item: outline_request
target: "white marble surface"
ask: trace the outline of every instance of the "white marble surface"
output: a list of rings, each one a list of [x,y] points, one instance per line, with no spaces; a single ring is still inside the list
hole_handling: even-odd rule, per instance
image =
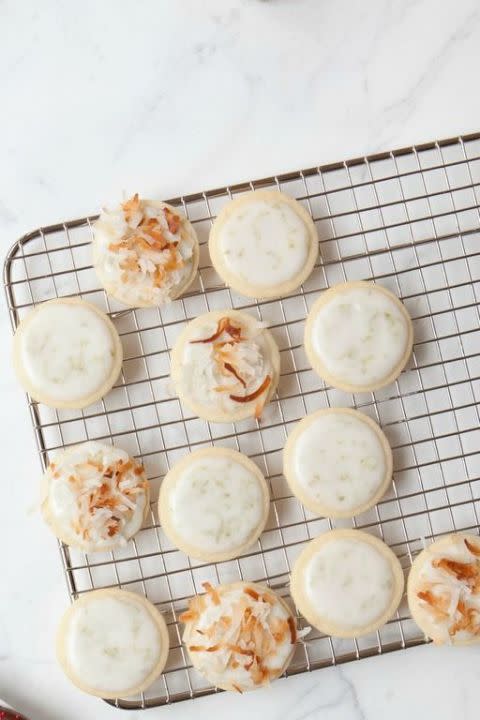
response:
[[[0,117],[0,246],[3,253],[18,235],[37,226],[90,212],[125,189],[169,196],[402,145],[479,130],[480,100],[475,78],[480,38],[480,7],[477,0],[165,0],[86,0],[81,3],[23,0],[0,0],[0,73],[3,101]],[[15,382],[8,357],[10,330],[2,303],[0,322],[2,356],[0,379],[4,493],[0,508],[0,696],[37,720],[75,720],[113,718],[121,713],[74,690],[53,661],[52,638],[56,622],[67,601],[56,545],[35,511],[40,470],[23,395]],[[424,647],[280,681],[270,690],[243,697],[222,695],[128,717],[205,718],[229,716],[233,720],[249,716],[283,720],[430,717],[440,720],[478,717],[479,649],[445,650]]]

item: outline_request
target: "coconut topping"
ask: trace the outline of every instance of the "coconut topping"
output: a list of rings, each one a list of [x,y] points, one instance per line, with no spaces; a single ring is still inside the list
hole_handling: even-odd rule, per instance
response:
[[[274,593],[260,586],[237,583],[214,588],[208,583],[203,583],[206,595],[197,596],[192,599],[188,610],[179,617],[187,626],[184,638],[195,666],[217,685],[241,692],[265,685],[282,673],[291,656],[296,642],[308,632],[309,628],[299,633],[293,615]]]
[[[422,608],[438,627],[438,637],[432,638],[438,642],[446,640],[454,641],[458,635],[463,640],[480,635],[480,545],[476,545],[465,537],[457,537],[452,546],[452,552],[439,554],[432,546],[433,555],[427,561],[419,576],[419,583],[416,594]]]
[[[104,211],[95,226],[95,235],[97,246],[96,267],[101,266],[102,274],[124,286],[134,286],[140,293],[140,301],[151,300],[150,294],[158,304],[169,301],[172,292],[185,278],[189,271],[186,266],[193,255],[193,239],[182,227],[182,218],[165,205],[141,199],[137,193],[114,211]],[[124,287],[120,292],[124,295],[127,291]]]
[[[141,526],[148,495],[148,483],[142,465],[133,460],[122,450],[95,442],[87,442],[66,451],[51,463],[45,473],[48,485],[44,511],[53,525],[59,528],[62,539],[71,538],[70,543],[79,545],[88,551],[103,549],[103,547],[124,544]]]
[[[208,355],[212,366],[211,379],[215,381],[211,389],[216,393],[225,395],[235,403],[247,403],[259,399],[255,409],[255,417],[260,418],[267,396],[267,391],[271,381],[271,375],[264,371],[265,360],[258,344],[255,340],[246,338],[242,333],[242,327],[232,322],[226,315],[219,320],[215,331],[207,337],[190,340],[190,345],[209,345],[210,349]],[[259,374],[264,376],[258,383]]]

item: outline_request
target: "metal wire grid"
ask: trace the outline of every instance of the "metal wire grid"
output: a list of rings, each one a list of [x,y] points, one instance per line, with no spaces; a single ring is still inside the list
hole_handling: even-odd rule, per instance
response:
[[[27,399],[43,469],[60,448],[92,438],[114,442],[144,462],[153,489],[150,521],[125,549],[103,554],[84,554],[60,544],[60,552],[71,599],[98,587],[118,586],[145,594],[166,615],[172,650],[163,676],[142,696],[114,701],[118,707],[143,709],[215,692],[191,667],[182,644],[178,616],[205,579],[218,583],[241,579],[263,581],[288,597],[288,573],[304,542],[330,527],[356,526],[380,536],[395,550],[406,572],[424,540],[452,530],[478,529],[480,509],[480,456],[479,449],[480,339],[478,299],[480,288],[480,133],[174,199],[194,224],[201,242],[200,270],[193,290],[164,309],[124,310],[100,290],[90,261],[91,217],[39,229],[20,239],[6,257],[4,279],[13,329],[34,304],[57,296],[80,295],[110,313],[122,337],[125,357],[121,378],[104,400],[82,411],[53,410]],[[213,564],[195,563],[169,543],[157,521],[156,502],[160,480],[173,462],[196,447],[213,444],[238,449],[256,460],[271,485],[271,510],[268,525],[256,546],[235,561]],[[169,350],[186,321],[205,311],[228,307],[241,308],[268,322],[281,350],[282,370],[278,392],[259,422],[252,420],[223,425],[209,424],[189,414],[173,395],[169,383]],[[410,365],[393,385],[374,393],[352,395],[326,387],[309,367],[302,343],[305,316],[320,291],[340,281],[371,278],[401,296],[413,319],[416,343]],[[357,407],[381,424],[393,448],[395,472],[391,490],[375,508],[348,522],[313,517],[290,493],[281,471],[281,453],[288,431],[304,414],[326,406]],[[253,302],[224,287],[210,265],[206,243],[211,222],[225,202],[242,192],[262,187],[279,189],[301,200],[312,214],[318,229],[321,257],[310,278],[296,294],[282,300]],[[403,602],[394,619],[376,633],[357,640],[339,640],[313,631],[305,645],[298,648],[287,675],[424,643]]]

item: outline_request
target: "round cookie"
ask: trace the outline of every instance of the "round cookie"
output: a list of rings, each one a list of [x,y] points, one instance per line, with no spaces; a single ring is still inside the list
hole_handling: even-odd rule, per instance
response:
[[[282,598],[269,589],[256,583],[238,582],[213,588],[209,583],[203,583],[207,594],[195,596],[190,602],[189,609],[179,617],[185,624],[183,639],[194,667],[216,687],[241,692],[253,690],[263,686],[283,674],[292,658],[297,640],[310,629],[298,633],[294,614]]]
[[[263,408],[273,395],[278,384],[280,373],[280,357],[278,348],[269,330],[260,322],[248,314],[230,309],[204,314],[189,322],[175,342],[171,356],[171,377],[180,400],[198,416],[210,422],[234,422],[250,417],[260,417]]]
[[[94,225],[93,264],[98,277],[106,292],[121,303],[133,307],[160,306],[182,295],[192,282],[198,269],[199,253],[198,239],[191,223],[177,209],[163,202],[139,198],[138,193],[113,210],[104,210]]]
[[[405,367],[411,354],[413,342],[413,329],[411,320],[404,305],[393,293],[374,283],[359,281],[337,285],[322,293],[311,308],[307,318],[305,330],[305,347],[308,358],[314,370],[330,385],[348,392],[369,392],[392,383]]]
[[[468,645],[480,642],[480,538],[476,535],[464,533],[455,533],[443,537],[432,543],[415,558],[409,576],[407,586],[407,594],[410,611],[414,620],[424,633],[436,644]]]
[[[159,514],[161,526],[169,538],[178,548],[191,557],[208,562],[220,562],[238,557],[257,540],[264,528],[268,518],[270,500],[267,484],[259,468],[247,456],[233,450],[213,447],[200,449],[182,458],[167,474],[162,482],[159,500]]]
[[[310,215],[301,204],[289,196],[277,191],[259,190],[246,193],[226,205],[217,216],[210,231],[209,250],[213,266],[225,283],[241,294],[255,298],[272,298],[285,296],[297,289],[308,277],[312,271],[318,255],[318,238],[314,223]]]
[[[353,638],[372,633],[386,623],[393,615],[401,601],[404,585],[403,571],[398,560],[390,548],[379,539],[367,533],[353,529],[338,529],[326,532],[307,544],[295,562],[291,576],[290,588],[296,607],[310,623],[323,633],[338,637]]]
[[[72,683],[86,693],[104,698],[125,697],[142,693],[163,671],[169,651],[169,640],[167,627],[163,617],[153,604],[140,595],[117,589],[103,589],[89,592],[83,595],[70,606],[63,616],[58,629],[56,643],[57,660]]]
[[[13,360],[17,376],[22,386],[34,400],[54,408],[83,408],[94,403],[106,395],[112,387],[120,374],[123,357],[122,345],[117,330],[109,318],[95,306],[78,298],[59,298],[39,304],[22,320],[15,333],[13,347]]]
[[[43,477],[42,486],[42,515],[56,536],[66,544],[79,548],[86,552],[107,551],[123,545],[139,531],[149,510],[149,484],[142,465],[131,458],[121,449],[94,441],[89,441],[61,451],[49,465]]]
[[[336,518],[350,517],[361,513],[374,506],[386,492],[392,478],[392,452],[386,437],[377,424],[367,416],[355,410],[344,408],[326,408],[318,411],[300,420],[289,435],[284,450],[284,474],[293,493],[312,512],[320,516]]]

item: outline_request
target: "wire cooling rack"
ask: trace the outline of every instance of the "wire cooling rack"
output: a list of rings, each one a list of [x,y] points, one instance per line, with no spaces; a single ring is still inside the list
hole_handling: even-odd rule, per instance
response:
[[[477,299],[480,292],[480,133],[182,197],[169,201],[181,208],[194,225],[201,243],[200,272],[191,292],[164,308],[126,310],[104,295],[91,268],[90,245],[94,216],[35,230],[18,241],[8,254],[3,275],[13,329],[35,303],[59,296],[80,295],[110,313],[122,338],[125,357],[121,379],[104,400],[82,411],[54,410],[28,400],[43,469],[60,448],[89,439],[111,441],[143,460],[152,486],[152,509],[147,524],[125,549],[103,554],[84,554],[60,544],[60,553],[71,599],[94,588],[118,586],[144,594],[166,615],[172,648],[164,675],[142,696],[114,701],[121,708],[143,708],[175,702],[216,691],[192,669],[182,644],[178,617],[192,594],[202,591],[201,582],[264,581],[287,597],[289,571],[304,542],[331,527],[356,526],[381,537],[394,549],[406,572],[423,542],[448,531],[478,528],[480,509],[480,419],[477,402],[480,394],[480,318]],[[195,563],[170,544],[157,521],[156,504],[161,478],[174,462],[194,448],[212,444],[241,450],[258,463],[271,485],[271,511],[267,527],[257,544],[237,560],[214,564]],[[169,382],[169,351],[186,321],[205,311],[230,307],[244,309],[268,323],[280,348],[282,373],[277,395],[266,408],[261,421],[214,425],[192,416],[173,395]],[[302,342],[305,316],[320,292],[336,283],[356,279],[372,279],[401,296],[414,322],[415,346],[410,364],[393,385],[373,393],[351,395],[325,386],[308,365]],[[327,406],[356,407],[381,424],[394,450],[394,478],[391,489],[377,507],[350,521],[331,521],[311,515],[291,494],[282,475],[281,452],[292,425],[305,414]],[[312,214],[318,230],[321,257],[304,287],[287,299],[253,302],[225,288],[211,266],[206,245],[211,221],[226,202],[241,193],[256,188],[277,188],[300,200]],[[425,642],[403,602],[393,620],[377,632],[357,640],[341,640],[312,632],[305,646],[299,646],[287,675],[400,649]]]

